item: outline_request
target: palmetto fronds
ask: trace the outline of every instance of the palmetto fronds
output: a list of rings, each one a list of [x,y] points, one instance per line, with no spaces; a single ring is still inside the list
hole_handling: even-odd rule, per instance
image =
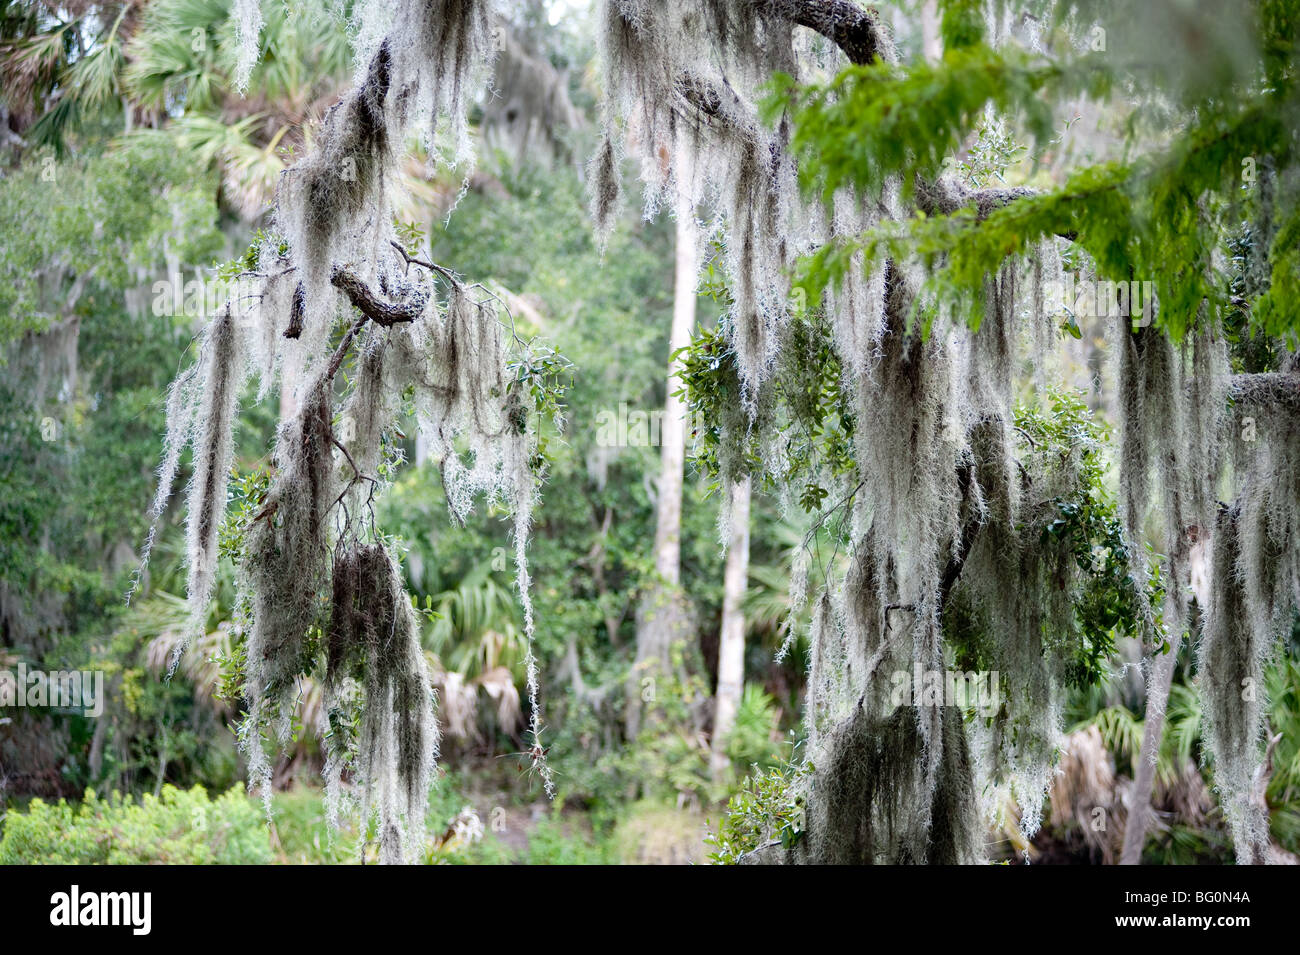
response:
[[[131,7],[125,5],[110,28],[99,39],[94,49],[72,63],[66,77],[70,94],[76,97],[83,108],[90,110],[97,109],[118,96],[122,92],[121,75],[126,61],[124,49],[126,40],[121,31],[124,18]]]
[[[222,713],[232,712],[232,701],[218,699],[214,693],[220,682],[220,658],[228,656],[231,648],[231,636],[228,623],[223,621],[210,631],[188,639],[186,631],[190,623],[189,604],[185,598],[156,590],[145,600],[139,603],[132,615],[131,625],[146,641],[146,662],[151,672],[163,678],[174,668],[192,685],[195,699],[205,706]]]
[[[70,36],[76,20],[56,25],[47,31],[11,41],[0,47],[0,77],[3,81],[4,99],[11,111],[21,116],[41,109],[40,99],[44,91],[52,87],[60,74],[67,67]]]
[[[497,582],[486,563],[472,570],[451,589],[439,594],[433,602],[437,616],[427,628],[425,638],[426,646],[437,655],[443,666],[468,678],[474,678],[501,666],[521,676],[526,645],[518,617],[517,603],[513,591]]]
[[[267,118],[262,114],[255,114],[230,122],[204,115],[184,116],[170,124],[165,131],[142,131],[142,135],[150,135],[170,138],[177,147],[207,165],[215,166],[221,170],[226,199],[246,220],[253,221],[266,211],[279,176],[285,167],[285,159],[279,152],[283,139],[291,132],[290,126],[281,126],[265,144],[259,144],[258,131]]]
[[[30,113],[35,120],[28,134],[31,142],[61,145],[84,117],[125,109],[124,128],[177,137],[177,144],[220,168],[231,203],[243,217],[253,220],[265,212],[278,174],[287,165],[282,150],[304,146],[304,127],[336,97],[351,70],[351,46],[345,25],[319,0],[293,5],[269,4],[260,38],[264,52],[252,72],[246,95],[234,82],[237,55],[230,0],[156,0],[139,8],[126,3],[112,22],[95,34],[91,18],[60,23],[0,48],[0,74],[5,80],[5,100],[16,114]]]

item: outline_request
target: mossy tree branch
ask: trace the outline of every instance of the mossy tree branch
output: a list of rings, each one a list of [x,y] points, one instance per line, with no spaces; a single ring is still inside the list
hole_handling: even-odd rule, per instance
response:
[[[1248,405],[1282,408],[1300,414],[1300,373],[1271,373],[1238,374],[1232,376],[1229,383],[1229,393],[1235,402]]]
[[[423,311],[427,303],[428,293],[422,290],[416,291],[410,298],[400,302],[389,302],[380,297],[352,272],[342,267],[334,267],[331,276],[331,283],[348,297],[349,301],[369,319],[384,327],[414,321]]]
[[[837,45],[854,65],[866,65],[877,61],[891,46],[875,14],[847,0],[752,0],[751,6],[767,16],[787,20],[796,25],[811,29]]]

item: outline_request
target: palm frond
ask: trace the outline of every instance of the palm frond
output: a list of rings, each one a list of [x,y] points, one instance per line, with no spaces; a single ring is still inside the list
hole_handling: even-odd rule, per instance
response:
[[[82,113],[79,102],[72,97],[61,96],[33,124],[27,132],[28,142],[34,146],[52,146],[61,156],[65,151],[66,136],[80,123]]]
[[[67,72],[68,87],[85,108],[101,110],[110,103],[117,101],[121,94],[120,76],[125,64],[124,45],[119,29],[126,8],[93,50],[73,63]]]
[[[264,117],[259,113],[230,124],[211,116],[186,116],[172,124],[166,132],[174,138],[179,149],[191,153],[205,165],[219,165],[228,197],[246,219],[253,220],[266,209],[285,163],[277,148],[288,128],[283,127],[264,145],[259,145],[254,137]]]
[[[427,630],[427,645],[439,658],[444,666],[466,678],[482,675],[498,667],[504,667],[517,677],[522,675],[526,649],[514,590],[495,580],[487,563],[474,567],[455,587],[437,596],[433,602],[437,617]]]
[[[67,66],[68,37],[78,20],[73,20],[57,26],[46,32],[9,41],[0,47],[0,78],[3,82],[3,100],[12,111],[26,114],[38,105],[38,94],[53,87],[57,78]]]

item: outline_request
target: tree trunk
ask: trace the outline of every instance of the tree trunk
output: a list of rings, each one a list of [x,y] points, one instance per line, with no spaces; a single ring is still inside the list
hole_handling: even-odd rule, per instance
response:
[[[940,34],[941,19],[937,0],[925,0],[920,9],[920,21],[923,53],[926,60],[932,63],[937,62],[942,59],[942,42]]]
[[[680,540],[685,448],[685,403],[678,394],[680,363],[673,355],[688,345],[696,317],[697,253],[697,228],[693,210],[684,211],[677,216],[676,239],[674,305],[669,344],[670,358],[666,386],[665,408],[660,431],[661,445],[661,471],[658,485],[655,566],[656,575],[665,583],[676,586],[680,583]]]
[[[1129,809],[1120,861],[1120,865],[1139,865],[1149,823],[1157,757],[1162,738],[1166,709],[1176,667],[1176,660],[1181,641],[1179,633],[1167,654],[1154,661],[1148,686],[1143,739],[1135,773],[1136,778]],[[1199,608],[1205,607],[1209,598],[1209,579],[1207,561],[1209,550],[1209,536],[1201,530],[1189,551],[1189,578]]]
[[[1153,662],[1148,687],[1143,739],[1135,771],[1136,778],[1126,824],[1123,846],[1120,865],[1139,865],[1149,821],[1157,758],[1163,732],[1166,707],[1176,666],[1177,651],[1182,639],[1180,634],[1171,639],[1171,649]]]
[[[749,555],[751,480],[747,477],[731,486],[730,520],[731,524],[724,580],[723,615],[721,624],[715,711],[710,766],[714,781],[721,781],[730,765],[726,747],[741,700],[744,675],[745,622],[742,605],[747,587]]]
[[[661,470],[657,488],[654,578],[644,589],[637,611],[636,661],[628,683],[627,728],[628,739],[636,736],[640,729],[643,704],[654,702],[656,678],[667,670],[672,643],[686,635],[688,623],[684,598],[680,591],[680,540],[685,448],[685,404],[677,392],[680,364],[672,355],[688,345],[695,320],[697,291],[697,225],[693,209],[681,203],[676,216],[675,280],[673,317],[670,335],[666,401],[660,432],[661,448]]]

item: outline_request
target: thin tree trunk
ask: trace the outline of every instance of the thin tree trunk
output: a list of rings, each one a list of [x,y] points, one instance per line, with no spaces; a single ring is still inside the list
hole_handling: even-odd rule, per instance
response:
[[[1120,865],[1136,865],[1140,863],[1151,811],[1151,797],[1153,792],[1157,758],[1163,732],[1166,709],[1176,665],[1177,654],[1181,639],[1181,633],[1172,639],[1170,651],[1154,660],[1148,687],[1143,739],[1136,769],[1136,777],[1126,825]]]
[[[923,53],[926,60],[930,62],[936,62],[942,58],[942,42],[940,34],[941,19],[937,0],[925,0],[920,9],[920,19]]]
[[[1139,865],[1151,814],[1151,797],[1153,792],[1157,757],[1162,738],[1167,705],[1181,640],[1180,632],[1174,639],[1169,652],[1153,663],[1147,696],[1143,740],[1135,774],[1135,781],[1120,860],[1120,865]],[[1209,535],[1199,528],[1189,551],[1189,577],[1198,608],[1205,608],[1210,597],[1208,567]]]
[[[741,700],[744,675],[745,621],[742,605],[747,586],[749,558],[751,480],[747,477],[731,486],[730,519],[731,523],[724,579],[724,592],[718,665],[718,674],[710,766],[715,782],[723,779],[730,765],[726,747]]]
[[[697,226],[693,209],[682,202],[677,210],[674,303],[669,345],[669,361],[665,409],[660,430],[661,466],[657,490],[656,533],[654,543],[654,580],[645,588],[637,611],[636,662],[628,681],[627,732],[630,739],[639,732],[643,705],[654,701],[656,678],[666,671],[673,641],[684,634],[686,615],[680,588],[680,541],[685,448],[685,404],[677,394],[680,362],[671,356],[688,345],[696,314],[697,282]]]
[[[90,780],[95,784],[99,783],[103,765],[103,750],[109,721],[107,716],[102,716],[97,720],[89,751],[88,764]]]
[[[602,604],[608,606],[609,591],[605,576],[606,548],[613,517],[612,507],[606,506],[600,529],[599,536],[589,555],[589,563],[593,582]],[[604,610],[604,620],[610,644],[615,647],[622,646],[619,631],[626,612],[626,603],[623,610],[615,614],[611,608]]]
[[[665,408],[660,431],[661,443],[661,470],[658,484],[655,568],[657,576],[665,583],[676,587],[680,582],[680,540],[685,448],[685,404],[678,394],[680,361],[670,357]],[[687,346],[695,322],[697,292],[696,223],[692,215],[679,215],[676,226],[675,282],[673,318],[669,343],[670,356]]]

